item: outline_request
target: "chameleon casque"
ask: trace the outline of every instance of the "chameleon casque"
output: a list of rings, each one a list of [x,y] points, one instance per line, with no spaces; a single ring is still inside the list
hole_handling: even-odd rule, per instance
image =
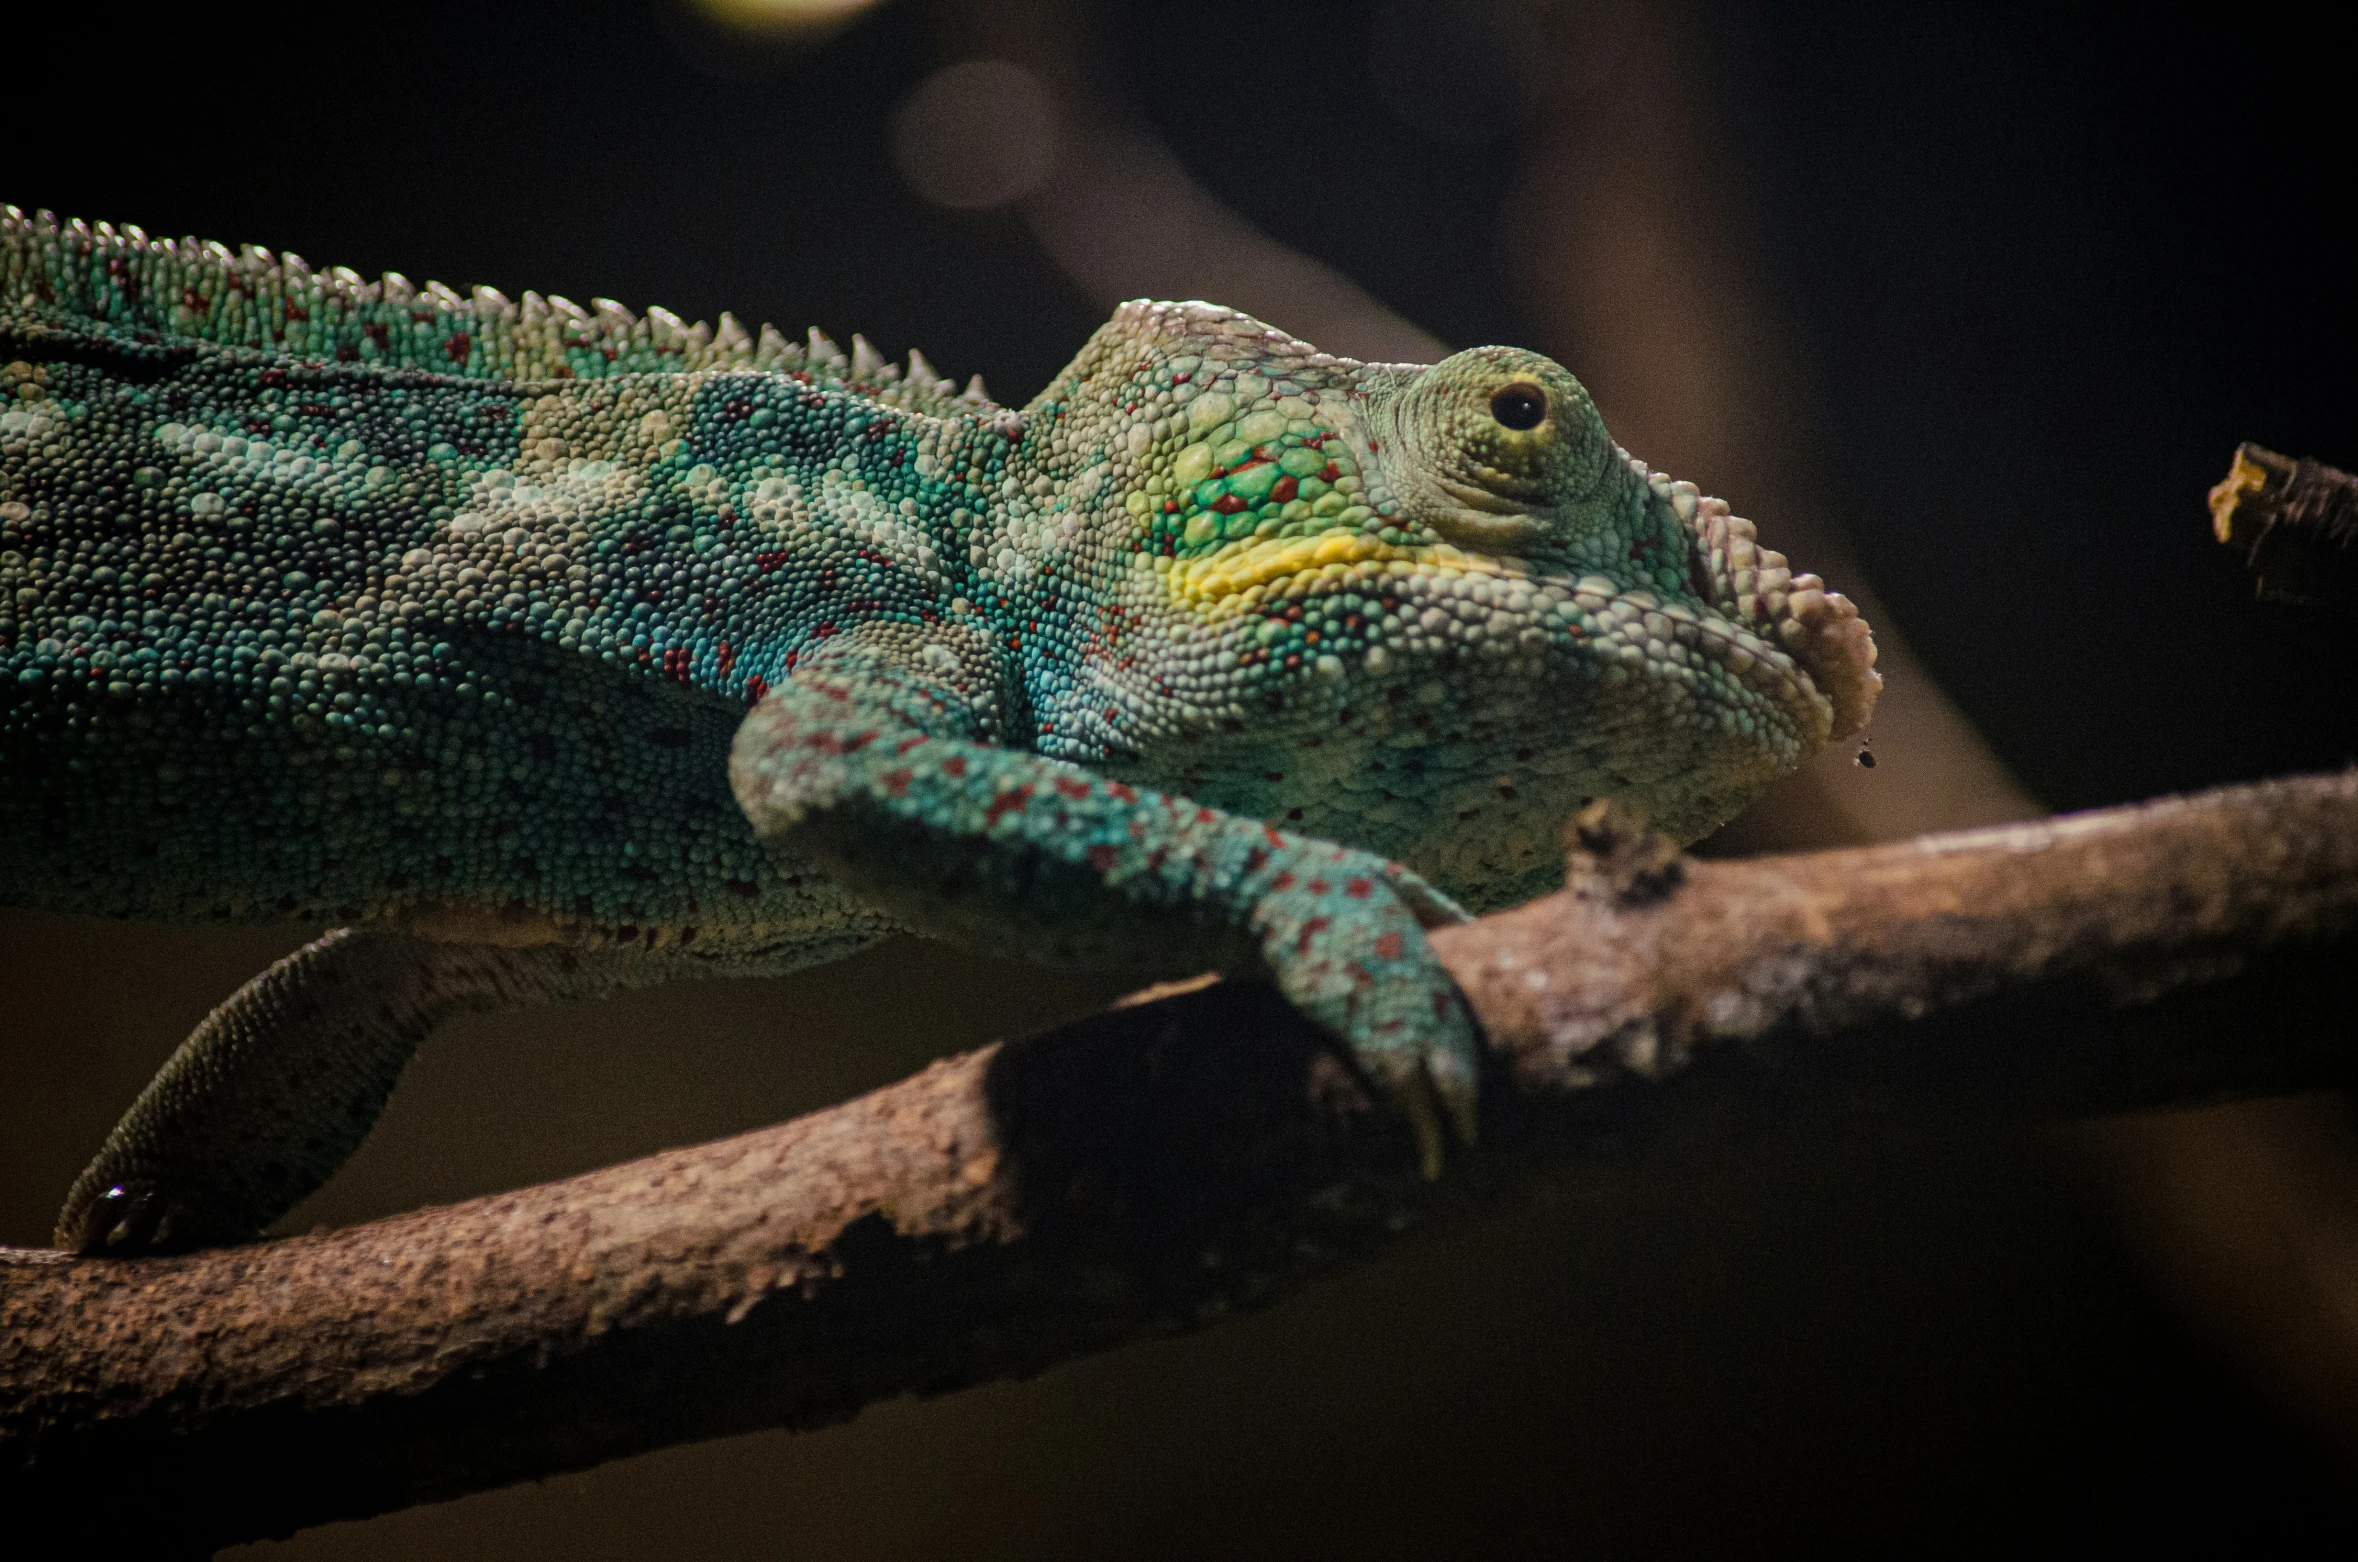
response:
[[[1625,796],[1681,842],[1705,834],[1818,747],[1862,728],[1879,689],[1872,639],[1851,603],[1756,544],[1751,524],[1618,449],[1577,380],[1544,356],[1487,346],[1426,366],[1355,363],[1206,303],[1130,303],[1021,411],[855,346],[524,294],[454,290],[0,208],[0,903],[125,917],[337,923],[228,999],[166,1064],[68,1196],[60,1244],[123,1253],[250,1239],[355,1149],[422,1036],[453,1011],[697,975],[783,972],[905,929],[1058,962],[1269,975],[1411,1119],[1429,1172],[1474,1123],[1476,1036],[1422,929],[1559,883],[1558,821],[1589,798]]]

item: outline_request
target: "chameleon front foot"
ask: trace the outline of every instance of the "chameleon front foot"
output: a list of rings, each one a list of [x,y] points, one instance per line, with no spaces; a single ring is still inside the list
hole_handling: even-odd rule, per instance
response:
[[[1452,1135],[1464,1146],[1476,1143],[1480,1057],[1474,1024],[1461,996],[1424,935],[1424,926],[1464,920],[1465,913],[1412,873],[1367,852],[1297,840],[1251,913],[1264,958],[1288,999],[1340,1040],[1364,1078],[1403,1113],[1416,1139],[1421,1172],[1428,1180],[1440,1176]]]
[[[915,639],[892,626],[868,626],[838,638],[745,717],[732,750],[732,784],[756,831],[917,930],[1020,955],[1177,975],[1205,968],[1273,977],[1286,999],[1337,1040],[1364,1080],[1409,1119],[1427,1176],[1440,1173],[1451,1129],[1473,1142],[1479,1059],[1473,1021],[1423,929],[1464,920],[1467,913],[1412,871],[1365,850],[1319,840],[1027,753],[974,741],[989,729],[974,689],[987,685],[988,645]]]

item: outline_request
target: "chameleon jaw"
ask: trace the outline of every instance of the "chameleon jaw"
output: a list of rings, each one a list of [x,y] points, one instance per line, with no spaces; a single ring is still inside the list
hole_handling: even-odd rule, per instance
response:
[[[1794,575],[1782,554],[1758,547],[1752,523],[1732,514],[1724,501],[1695,495],[1690,486],[1659,479],[1665,503],[1692,507],[1680,520],[1695,531],[1712,588],[1711,612],[1702,615],[1599,576],[1572,578],[1544,573],[1523,558],[1443,544],[1395,545],[1361,532],[1333,532],[1306,538],[1239,542],[1203,558],[1161,563],[1168,600],[1188,615],[1215,624],[1287,602],[1338,591],[1378,592],[1411,578],[1486,577],[1519,601],[1510,583],[1524,583],[1532,627],[1544,628],[1550,604],[1566,603],[1575,613],[1565,624],[1619,620],[1676,642],[1783,708],[1807,747],[1845,739],[1864,729],[1881,686],[1872,634],[1852,603],[1811,574]]]

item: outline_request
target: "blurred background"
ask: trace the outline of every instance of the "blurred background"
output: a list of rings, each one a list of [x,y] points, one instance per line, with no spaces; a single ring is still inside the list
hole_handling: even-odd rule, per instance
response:
[[[1855,5],[1791,8],[1660,0],[1227,4],[719,0],[295,6],[256,0],[225,13],[11,22],[0,199],[379,271],[864,335],[1019,404],[1048,381],[1118,298],[1208,296],[1336,351],[1412,359],[1489,341],[1539,347],[1583,377],[1626,446],[1754,516],[1767,540],[1867,602],[1891,678],[1871,771],[1827,755],[1709,849],[1818,845],[2109,803],[2351,760],[2358,648],[2346,623],[2259,603],[2202,508],[2238,440],[2358,467],[2358,341],[2337,206],[2354,150],[2341,65],[2251,7],[2207,20],[2044,7],[2036,17]],[[2231,1543],[2267,1549],[2358,1538],[2358,1156],[2338,1096],[2063,1126],[1924,1119],[1809,1121],[1568,1178],[1516,1212],[1403,1250],[1253,1318],[936,1401],[881,1404],[840,1429],[709,1443],[252,1549],[256,1558],[1632,1554]],[[461,1023],[430,1042],[359,1161],[286,1225],[337,1224],[550,1177],[780,1119],[1102,1001],[1113,987],[907,943],[790,980],[675,989]],[[314,930],[150,928],[0,911],[0,1243],[41,1244],[61,1191],[150,1073],[210,1005]]]

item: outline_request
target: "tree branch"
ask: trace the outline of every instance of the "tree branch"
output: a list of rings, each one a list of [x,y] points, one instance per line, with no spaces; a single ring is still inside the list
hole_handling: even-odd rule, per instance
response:
[[[830,1423],[893,1394],[949,1390],[1261,1305],[1437,1216],[1485,1207],[1576,1159],[1829,1100],[2086,1111],[2305,1086],[2342,1077],[2351,1059],[2344,974],[2358,934],[2358,772],[1882,847],[1730,862],[1692,862],[1597,809],[1581,818],[1566,891],[1435,937],[1493,1046],[1482,1146],[1435,1185],[1418,1181],[1406,1133],[1367,1101],[1302,1022],[1261,983],[1204,984],[940,1063],[907,1081],[791,1123],[541,1186],[328,1233],[169,1258],[123,1261],[0,1249],[0,1500],[199,1551],[742,1430]]]

